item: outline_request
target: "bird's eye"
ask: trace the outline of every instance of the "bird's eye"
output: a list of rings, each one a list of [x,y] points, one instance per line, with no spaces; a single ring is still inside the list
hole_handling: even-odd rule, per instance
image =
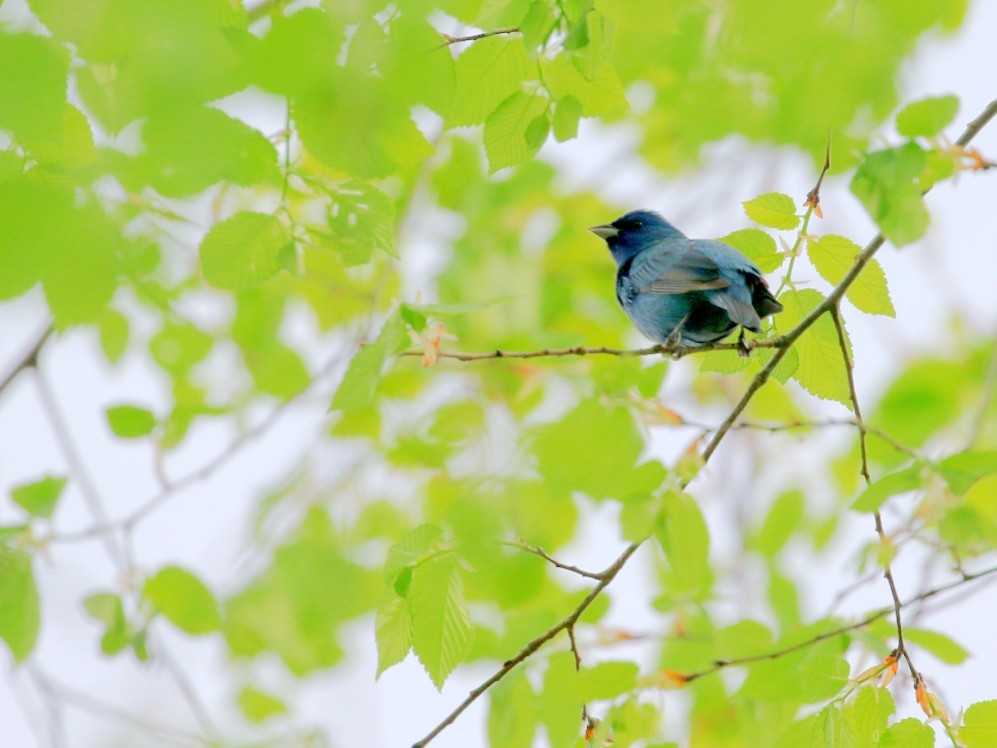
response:
[[[637,220],[633,222],[633,228],[635,229],[639,229],[643,227],[643,222],[639,220]]]

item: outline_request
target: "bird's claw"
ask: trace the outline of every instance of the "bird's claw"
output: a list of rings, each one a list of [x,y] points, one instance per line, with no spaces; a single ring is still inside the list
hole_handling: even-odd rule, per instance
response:
[[[750,355],[751,347],[745,337],[743,327],[735,345],[739,356],[746,358]]]

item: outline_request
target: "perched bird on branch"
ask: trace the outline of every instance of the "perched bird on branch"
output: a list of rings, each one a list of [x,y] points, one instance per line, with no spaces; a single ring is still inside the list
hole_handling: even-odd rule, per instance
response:
[[[727,336],[738,326],[742,327],[739,341],[743,355],[748,355],[743,340],[743,327],[761,333],[761,318],[782,311],[783,307],[770,292],[760,270],[738,250],[719,241],[690,239],[654,211],[639,210],[628,213],[609,224],[595,226],[588,229],[606,241],[617,267],[616,290],[618,301],[629,318],[642,333],[654,342],[671,346],[695,347],[718,342]]]

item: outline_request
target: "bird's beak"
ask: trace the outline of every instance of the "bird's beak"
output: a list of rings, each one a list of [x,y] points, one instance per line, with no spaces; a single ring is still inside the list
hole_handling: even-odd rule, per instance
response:
[[[619,233],[619,230],[611,224],[606,224],[604,225],[597,225],[589,228],[588,230],[605,240],[616,237]]]

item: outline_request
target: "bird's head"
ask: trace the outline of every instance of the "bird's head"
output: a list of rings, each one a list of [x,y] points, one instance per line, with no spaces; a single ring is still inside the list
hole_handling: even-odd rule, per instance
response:
[[[671,238],[684,238],[685,235],[657,213],[649,210],[636,210],[623,215],[609,224],[593,226],[589,230],[606,241],[615,261],[619,265],[657,242]]]

